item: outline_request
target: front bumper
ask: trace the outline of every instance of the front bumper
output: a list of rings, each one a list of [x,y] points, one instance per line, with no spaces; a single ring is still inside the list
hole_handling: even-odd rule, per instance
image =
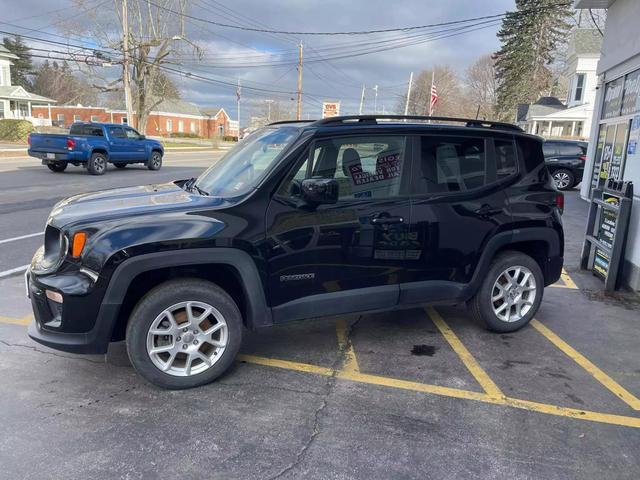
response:
[[[54,349],[72,353],[91,354],[103,354],[107,352],[113,328],[113,322],[104,319],[113,319],[117,314],[117,305],[102,305],[98,299],[99,310],[95,313],[95,299],[96,293],[90,278],[80,272],[69,274],[38,277],[29,270],[25,273],[26,286],[34,314],[34,321],[28,326],[28,335],[37,342]],[[63,295],[64,303],[58,304],[46,297],[46,289]]]

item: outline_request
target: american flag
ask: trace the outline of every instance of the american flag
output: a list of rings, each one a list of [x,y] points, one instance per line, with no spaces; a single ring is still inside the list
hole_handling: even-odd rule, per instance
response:
[[[438,101],[438,96],[436,87],[433,83],[431,86],[430,101],[429,112],[429,116],[432,116],[435,108],[435,106]]]

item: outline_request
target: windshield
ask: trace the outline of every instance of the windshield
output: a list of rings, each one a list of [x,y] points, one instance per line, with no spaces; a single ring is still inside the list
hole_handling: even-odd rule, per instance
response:
[[[241,195],[253,189],[268,172],[278,159],[281,153],[297,135],[298,128],[282,126],[280,127],[267,127],[254,132],[231,149],[223,158],[204,172],[195,183],[196,187],[212,196],[228,197]]]

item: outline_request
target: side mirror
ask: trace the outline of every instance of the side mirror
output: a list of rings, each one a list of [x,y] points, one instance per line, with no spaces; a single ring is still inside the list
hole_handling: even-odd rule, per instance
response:
[[[333,204],[337,202],[338,198],[339,186],[337,180],[332,178],[312,178],[303,180],[301,184],[301,191],[303,199],[310,204]]]
[[[138,140],[144,140],[146,139],[145,135],[139,135]]]

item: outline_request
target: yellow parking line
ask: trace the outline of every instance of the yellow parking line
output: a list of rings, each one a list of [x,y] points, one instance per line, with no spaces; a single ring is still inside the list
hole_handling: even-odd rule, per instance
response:
[[[506,406],[523,410],[562,417],[635,428],[640,428],[640,418],[563,407],[502,396],[500,397],[484,393],[415,382],[356,372],[335,372],[331,369],[303,363],[241,354],[240,359],[248,363],[308,373],[313,373],[324,376],[331,376],[335,374],[337,378],[366,384],[437,395],[446,397],[477,401],[489,404]]]
[[[628,405],[635,410],[640,410],[640,400],[624,388],[584,356],[577,351],[563,340],[547,327],[534,318],[530,323],[539,332],[570,358],[583,368],[604,386]]]
[[[482,368],[466,347],[462,343],[453,331],[434,308],[430,307],[425,307],[425,311],[430,318],[469,371],[474,377],[488,395],[499,398],[505,396],[499,388]]]
[[[359,367],[354,349],[351,341],[348,337],[348,327],[347,322],[343,319],[339,319],[336,324],[336,331],[338,339],[339,348],[345,353],[345,361],[340,372],[360,372]]]
[[[573,289],[578,289],[578,287],[577,286],[569,275],[563,267],[561,274],[561,278],[565,284],[566,288]]]
[[[32,320],[34,316],[28,315],[22,318],[15,318],[0,316],[0,323],[4,323],[11,324],[27,326]]]

